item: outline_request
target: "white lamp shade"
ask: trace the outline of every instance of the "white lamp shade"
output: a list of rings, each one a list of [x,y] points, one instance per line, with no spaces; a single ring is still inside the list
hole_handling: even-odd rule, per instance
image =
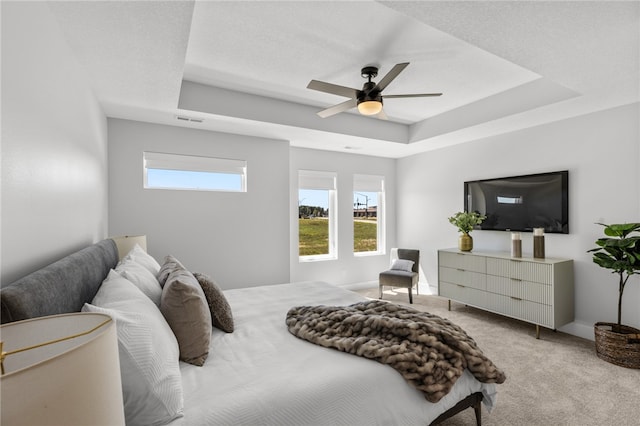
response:
[[[127,235],[123,236],[110,237],[112,238],[116,244],[118,251],[119,259],[121,259],[128,254],[131,249],[137,244],[146,252],[147,248],[146,235],[136,235],[132,236]]]
[[[8,352],[96,329],[87,335],[9,355],[4,360],[5,374],[0,378],[1,412],[0,424],[8,425],[124,425],[124,412],[116,330],[114,321],[107,315],[92,313],[75,313],[38,318],[6,324],[0,328],[4,351]]]
[[[379,113],[382,109],[382,103],[373,99],[372,101],[368,101],[360,102],[357,106],[360,113],[364,115],[375,115]]]

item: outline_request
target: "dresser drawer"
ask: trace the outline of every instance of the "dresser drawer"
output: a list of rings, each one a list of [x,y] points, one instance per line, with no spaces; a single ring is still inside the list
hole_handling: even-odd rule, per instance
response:
[[[446,267],[482,273],[486,273],[486,266],[485,257],[452,252],[445,252],[439,251],[439,265]]]
[[[438,277],[439,295],[472,306],[553,329],[554,330],[574,320],[574,290],[573,261],[569,259],[560,259],[552,258],[540,259],[528,257],[514,258],[507,252],[466,252],[462,253],[455,249],[438,250]]]
[[[485,301],[487,309],[494,312],[550,328],[554,329],[553,310],[551,306],[537,303],[522,299],[494,294],[488,294]]]
[[[439,296],[446,297],[462,303],[482,307],[485,303],[486,292],[459,284],[455,284],[441,281],[439,284]]]
[[[492,277],[487,280],[486,287],[487,291],[497,294],[516,298],[547,305],[553,305],[553,297],[552,286],[536,282],[527,281],[515,278],[496,277]]]
[[[486,289],[486,275],[481,273],[471,271],[462,269],[456,269],[445,267],[439,267],[439,280],[454,284],[460,284],[464,286],[484,290]]]
[[[502,277],[512,278],[541,283],[549,285],[553,283],[553,266],[549,264],[538,262],[526,261],[514,259],[490,258],[486,258],[486,262],[487,274]]]

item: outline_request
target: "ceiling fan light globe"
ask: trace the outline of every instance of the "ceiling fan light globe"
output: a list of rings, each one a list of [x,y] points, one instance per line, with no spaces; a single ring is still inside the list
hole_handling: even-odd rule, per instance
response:
[[[364,101],[357,104],[358,111],[363,115],[375,115],[379,113],[382,109],[382,103],[378,101]]]

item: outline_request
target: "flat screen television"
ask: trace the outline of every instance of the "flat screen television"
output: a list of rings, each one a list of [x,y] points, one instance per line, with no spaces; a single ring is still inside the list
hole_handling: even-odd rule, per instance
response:
[[[474,211],[488,216],[477,229],[490,230],[517,231],[531,231],[535,228],[544,228],[545,233],[569,233],[568,214],[568,170],[555,172],[500,178],[464,182],[464,201],[465,211]]]

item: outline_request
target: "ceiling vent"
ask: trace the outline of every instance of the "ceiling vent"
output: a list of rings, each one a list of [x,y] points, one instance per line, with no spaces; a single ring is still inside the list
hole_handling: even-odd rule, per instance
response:
[[[178,115],[177,114],[176,119],[182,121],[198,123],[202,123],[203,121],[203,119],[195,118],[186,116]]]

